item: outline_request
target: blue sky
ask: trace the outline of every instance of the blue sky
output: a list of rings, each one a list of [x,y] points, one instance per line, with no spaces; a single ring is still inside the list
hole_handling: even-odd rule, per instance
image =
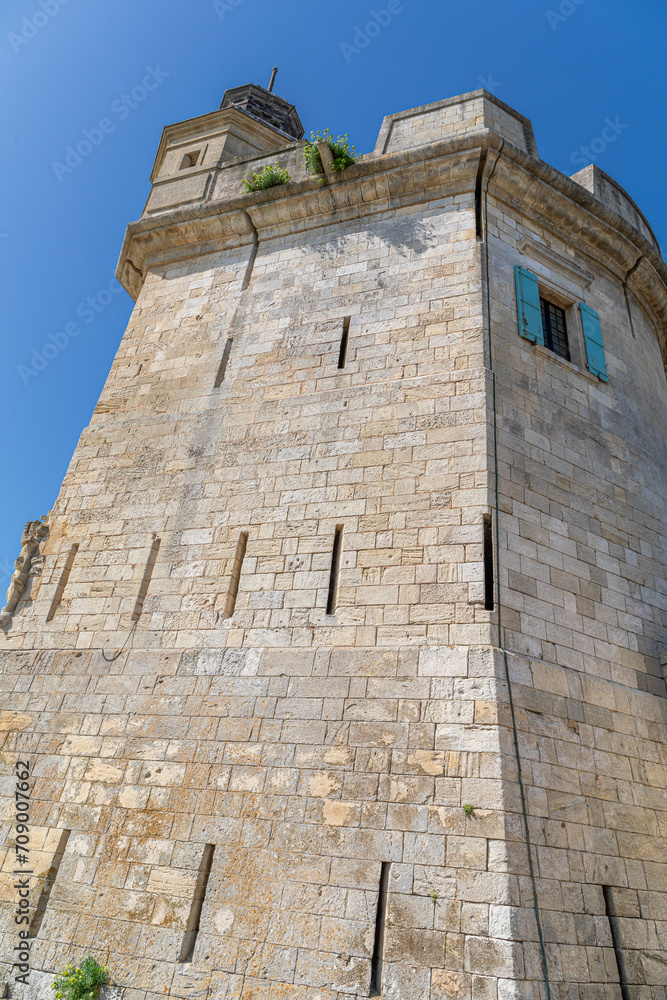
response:
[[[663,72],[667,9],[663,0],[475,0],[336,0],[292,0],[288,3],[246,0],[3,0],[0,16],[0,71],[3,156],[0,160],[0,266],[3,319],[2,407],[4,486],[0,499],[0,591],[4,589],[19,547],[22,525],[51,509],[81,431],[89,421],[130,314],[132,302],[112,279],[126,224],[139,217],[149,191],[149,175],[163,126],[217,109],[225,89],[251,82],[267,85],[273,64],[280,66],[275,91],[295,104],[306,128],[348,132],[359,153],[372,149],[384,115],[484,87],[532,119],[541,157],[569,175],[593,159],[623,185],[643,209],[663,246],[667,244],[667,222],[661,166],[667,150]],[[86,137],[92,151],[78,163],[66,151]],[[124,99],[148,77],[151,88],[141,100]],[[614,140],[604,141],[608,118],[616,124]],[[364,31],[375,12],[382,27]]]

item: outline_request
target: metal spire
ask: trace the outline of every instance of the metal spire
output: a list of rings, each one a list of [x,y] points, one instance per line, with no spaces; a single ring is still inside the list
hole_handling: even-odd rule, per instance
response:
[[[274,65],[268,88],[268,92],[272,92],[274,84],[275,79],[278,71],[278,67]]]

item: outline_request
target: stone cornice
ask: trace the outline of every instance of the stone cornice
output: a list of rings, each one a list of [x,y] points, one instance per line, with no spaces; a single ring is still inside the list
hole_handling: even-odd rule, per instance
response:
[[[436,144],[439,155],[424,158],[422,149],[392,154],[376,159],[367,159],[347,169],[342,179],[324,187],[314,177],[262,191],[239,195],[149,216],[130,224],[127,228],[116,274],[128,292],[136,299],[148,267],[164,260],[175,260],[253,242],[253,228],[248,221],[249,216],[262,239],[279,237],[284,233],[320,227],[366,216],[442,196],[446,186],[453,192],[473,188],[481,149],[478,135],[464,138]]]
[[[128,225],[116,275],[135,299],[149,267],[252,243],[257,231],[261,240],[371,216],[474,189],[480,154],[490,150],[485,171],[487,179],[493,170],[490,194],[538,218],[555,231],[565,230],[576,247],[606,266],[622,280],[632,271],[629,287],[653,311],[658,326],[663,357],[667,366],[667,267],[657,250],[640,232],[575,181],[543,161],[530,156],[488,129],[408,150],[365,159],[346,170],[340,179],[323,187],[314,177],[262,191],[204,203],[146,217]]]

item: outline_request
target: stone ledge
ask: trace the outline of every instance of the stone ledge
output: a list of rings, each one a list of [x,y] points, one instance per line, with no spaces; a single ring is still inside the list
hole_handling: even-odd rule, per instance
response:
[[[657,249],[644,235],[585,188],[550,165],[534,158],[487,128],[438,142],[363,160],[346,169],[335,184],[322,187],[316,179],[309,178],[259,192],[235,196],[223,202],[212,201],[146,218],[128,225],[115,275],[134,299],[138,295],[149,267],[157,263],[184,259],[221,249],[253,243],[256,231],[263,240],[423,204],[451,189],[452,193],[474,189],[480,155],[489,148],[499,151],[494,177],[495,194],[538,214],[548,205],[551,224],[560,223],[570,231],[574,245],[582,251],[605,255],[623,280],[639,258],[641,262],[632,275],[632,282],[657,316],[663,359],[667,366],[667,267]],[[372,178],[375,183],[375,199],[368,200],[367,184],[357,182]]]

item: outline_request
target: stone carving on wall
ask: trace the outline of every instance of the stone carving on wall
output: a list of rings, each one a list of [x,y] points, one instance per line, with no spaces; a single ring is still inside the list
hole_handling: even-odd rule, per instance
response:
[[[15,563],[15,570],[11,578],[7,594],[7,604],[0,614],[0,628],[10,623],[15,610],[30,578],[41,575],[45,557],[40,554],[41,543],[47,537],[49,529],[45,516],[41,520],[31,521],[26,524],[23,530],[21,542],[21,551]]]

